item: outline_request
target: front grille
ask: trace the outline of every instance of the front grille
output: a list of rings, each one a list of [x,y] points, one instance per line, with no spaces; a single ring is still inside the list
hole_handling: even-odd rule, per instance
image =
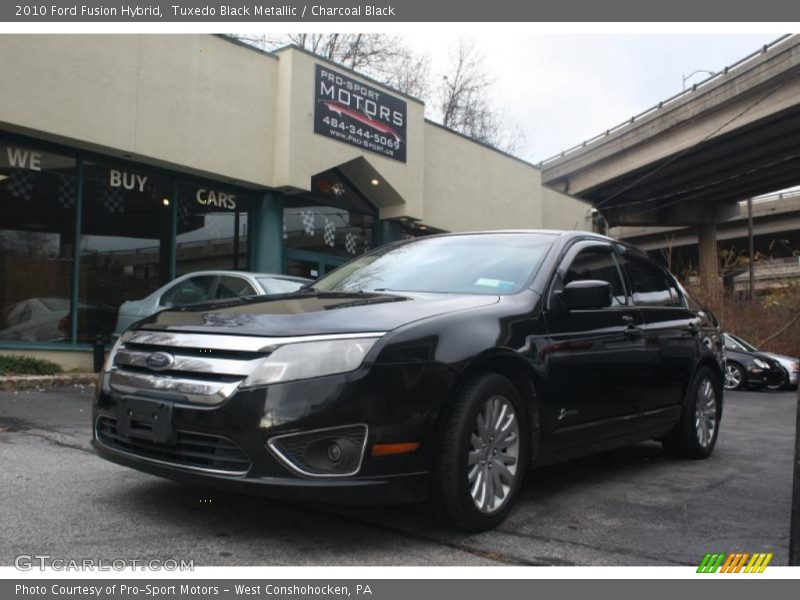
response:
[[[251,463],[244,451],[232,441],[221,436],[176,430],[176,445],[162,444],[136,437],[127,437],[117,432],[116,419],[108,417],[99,417],[96,426],[97,439],[105,446],[151,460],[208,471],[215,471],[239,475],[244,474],[250,469]],[[131,427],[144,434],[153,427],[147,423],[134,422]]]
[[[211,406],[221,404],[233,395],[252,373],[260,368],[265,358],[278,347],[288,344],[312,341],[352,338],[354,334],[336,334],[313,336],[271,337],[243,335],[223,335],[162,331],[132,330],[124,333],[114,351],[110,370],[103,375],[103,390],[107,393],[170,400],[180,403]],[[383,333],[359,333],[355,337],[376,337]],[[247,315],[238,315],[242,320]],[[212,312],[206,318],[211,320]]]

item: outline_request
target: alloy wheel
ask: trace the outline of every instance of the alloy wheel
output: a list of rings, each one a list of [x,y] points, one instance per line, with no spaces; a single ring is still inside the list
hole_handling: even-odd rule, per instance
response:
[[[490,514],[496,512],[504,505],[510,496],[518,475],[519,450],[520,446],[518,419],[511,401],[504,396],[496,395],[488,399],[478,413],[471,436],[467,464],[467,475],[469,491],[475,505],[481,513]]]
[[[698,387],[695,407],[695,427],[698,444],[703,448],[708,448],[712,442],[717,425],[717,406],[716,393],[713,384],[710,379],[704,378]]]
[[[725,381],[724,385],[725,389],[732,390],[737,389],[742,383],[742,377],[741,372],[735,365],[727,364],[725,370]]]

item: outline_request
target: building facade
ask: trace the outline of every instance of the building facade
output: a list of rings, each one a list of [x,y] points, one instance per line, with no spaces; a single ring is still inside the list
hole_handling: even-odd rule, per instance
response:
[[[10,35],[0,37],[0,56],[7,66],[0,92],[0,352],[56,357],[65,367],[87,369],[89,344],[112,333],[118,307],[123,301],[141,298],[178,275],[207,268],[275,272],[316,277],[375,246],[404,237],[447,231],[513,228],[591,228],[586,203],[542,186],[540,171],[533,166],[424,119],[424,103],[295,47],[264,53],[217,35],[26,36]]]

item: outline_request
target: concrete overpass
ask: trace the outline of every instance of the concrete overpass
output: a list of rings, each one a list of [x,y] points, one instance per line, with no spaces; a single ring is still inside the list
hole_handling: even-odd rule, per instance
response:
[[[717,224],[738,215],[742,199],[800,185],[800,35],[786,35],[691,88],[656,105],[629,120],[540,164],[545,185],[590,201],[610,226],[690,226],[698,229],[700,271],[704,281],[714,281],[718,262],[716,248]]]
[[[789,192],[765,196],[753,200],[753,218],[754,248],[757,256],[763,258],[754,264],[758,272],[760,264],[773,260],[778,264],[788,266],[780,271],[788,278],[800,278],[800,263],[794,254],[800,246],[800,189]],[[683,226],[664,227],[642,226],[617,226],[609,229],[608,234],[615,238],[627,241],[648,252],[660,254],[679,273],[684,272],[687,267],[698,263],[698,228]],[[732,256],[746,256],[748,248],[748,229],[746,205],[743,201],[736,215],[721,220],[716,224],[718,246]],[[730,261],[730,270],[735,270],[736,265]]]

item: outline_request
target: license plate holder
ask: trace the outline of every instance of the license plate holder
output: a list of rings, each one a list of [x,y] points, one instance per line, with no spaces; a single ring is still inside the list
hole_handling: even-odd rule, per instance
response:
[[[119,413],[117,423],[117,432],[122,436],[141,439],[161,444],[176,445],[176,434],[172,426],[172,403],[167,401],[123,397],[119,404]]]

